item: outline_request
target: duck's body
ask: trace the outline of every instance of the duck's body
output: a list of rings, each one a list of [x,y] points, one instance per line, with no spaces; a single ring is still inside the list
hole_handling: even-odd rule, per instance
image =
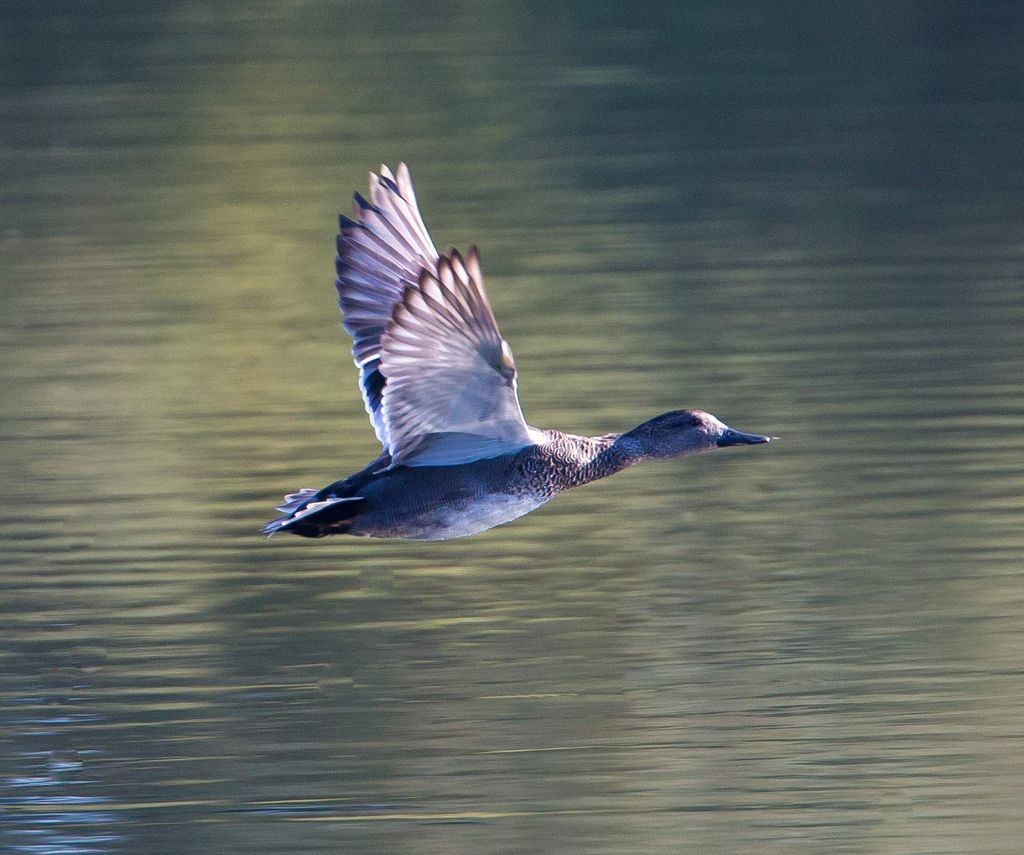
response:
[[[511,521],[535,509],[566,489],[612,474],[629,464],[626,454],[613,448],[618,435],[591,438],[574,436],[555,431],[544,431],[538,442],[519,451],[463,464],[391,468],[386,454],[358,473],[319,490],[295,495],[298,514],[312,506],[312,512],[305,518],[286,517],[291,531],[311,538],[342,533],[365,536],[419,540],[442,540],[471,535]]]
[[[368,414],[385,451],[362,471],[319,490],[305,489],[286,497],[281,516],[263,527],[266,534],[288,531],[308,538],[336,534],[420,540],[442,540],[476,534],[529,513],[564,490],[602,478],[642,461],[710,451],[718,447],[769,442],[768,437],[734,431],[706,412],[691,410],[667,412],[624,434],[584,437],[527,426],[518,403],[515,366],[509,346],[501,337],[485,296],[475,247],[463,259],[454,249],[449,256],[438,256],[421,220],[405,164],[399,166],[397,181],[385,167],[370,179],[373,206],[356,193],[358,223],[343,217],[338,243],[337,286],[345,326],[355,339],[354,353]]]

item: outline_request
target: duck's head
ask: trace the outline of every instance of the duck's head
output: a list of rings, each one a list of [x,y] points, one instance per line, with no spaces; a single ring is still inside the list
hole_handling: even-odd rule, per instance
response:
[[[650,420],[622,435],[617,443],[641,459],[661,459],[687,454],[704,453],[723,447],[739,445],[768,443],[771,438],[767,436],[740,432],[729,427],[711,414],[697,410],[680,410],[665,413]]]

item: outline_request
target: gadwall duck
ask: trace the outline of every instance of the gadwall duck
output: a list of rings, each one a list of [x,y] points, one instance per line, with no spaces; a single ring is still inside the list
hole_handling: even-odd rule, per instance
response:
[[[625,433],[586,437],[528,426],[518,402],[516,365],[485,295],[478,250],[439,255],[421,219],[408,169],[401,163],[395,175],[385,166],[370,176],[370,201],[355,193],[355,220],[340,216],[336,283],[344,327],[351,336],[365,407],[384,452],[362,471],[318,490],[304,489],[285,497],[281,516],[263,527],[268,536],[283,531],[309,538],[336,534],[440,541],[474,534],[513,520],[541,506],[560,492],[610,475],[637,463],[711,451],[720,447],[767,443],[771,437],[735,431],[708,413],[697,410],[672,411],[654,418]]]

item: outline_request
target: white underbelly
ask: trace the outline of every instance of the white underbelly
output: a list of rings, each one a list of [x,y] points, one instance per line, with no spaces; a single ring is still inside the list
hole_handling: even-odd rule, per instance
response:
[[[533,497],[513,497],[500,502],[475,502],[462,509],[453,510],[437,520],[438,526],[435,530],[433,526],[426,531],[411,539],[440,540],[469,536],[512,521],[534,510],[544,504],[544,500]]]
[[[400,521],[383,519],[375,520],[373,514],[369,514],[358,520],[351,530],[351,534],[374,537],[384,537],[417,540],[444,540],[469,536],[512,521],[544,504],[547,499],[534,496],[505,496],[499,497],[477,498],[455,506],[443,506],[424,509],[414,515],[406,516]]]

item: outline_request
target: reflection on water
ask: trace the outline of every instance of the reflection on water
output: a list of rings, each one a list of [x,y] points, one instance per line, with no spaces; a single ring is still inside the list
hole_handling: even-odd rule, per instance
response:
[[[412,4],[363,9],[320,2],[181,4],[143,11],[108,2],[62,12],[27,4],[8,13],[0,81],[0,355],[4,368],[0,509],[1,845],[22,852],[552,852],[601,852],[1014,852],[1022,809],[1022,394],[1020,39],[1024,17],[1014,4],[842,11],[716,2],[654,5],[626,21],[612,4],[574,12],[537,4],[425,15]],[[330,288],[332,217],[370,166],[407,159],[438,245],[480,243],[493,304],[522,370],[522,400],[531,423],[582,432],[617,431],[666,408],[698,405],[737,425],[783,437],[766,450],[648,466],[570,494],[511,526],[450,544],[263,540],[256,533],[282,492],[352,472],[374,453]]]

